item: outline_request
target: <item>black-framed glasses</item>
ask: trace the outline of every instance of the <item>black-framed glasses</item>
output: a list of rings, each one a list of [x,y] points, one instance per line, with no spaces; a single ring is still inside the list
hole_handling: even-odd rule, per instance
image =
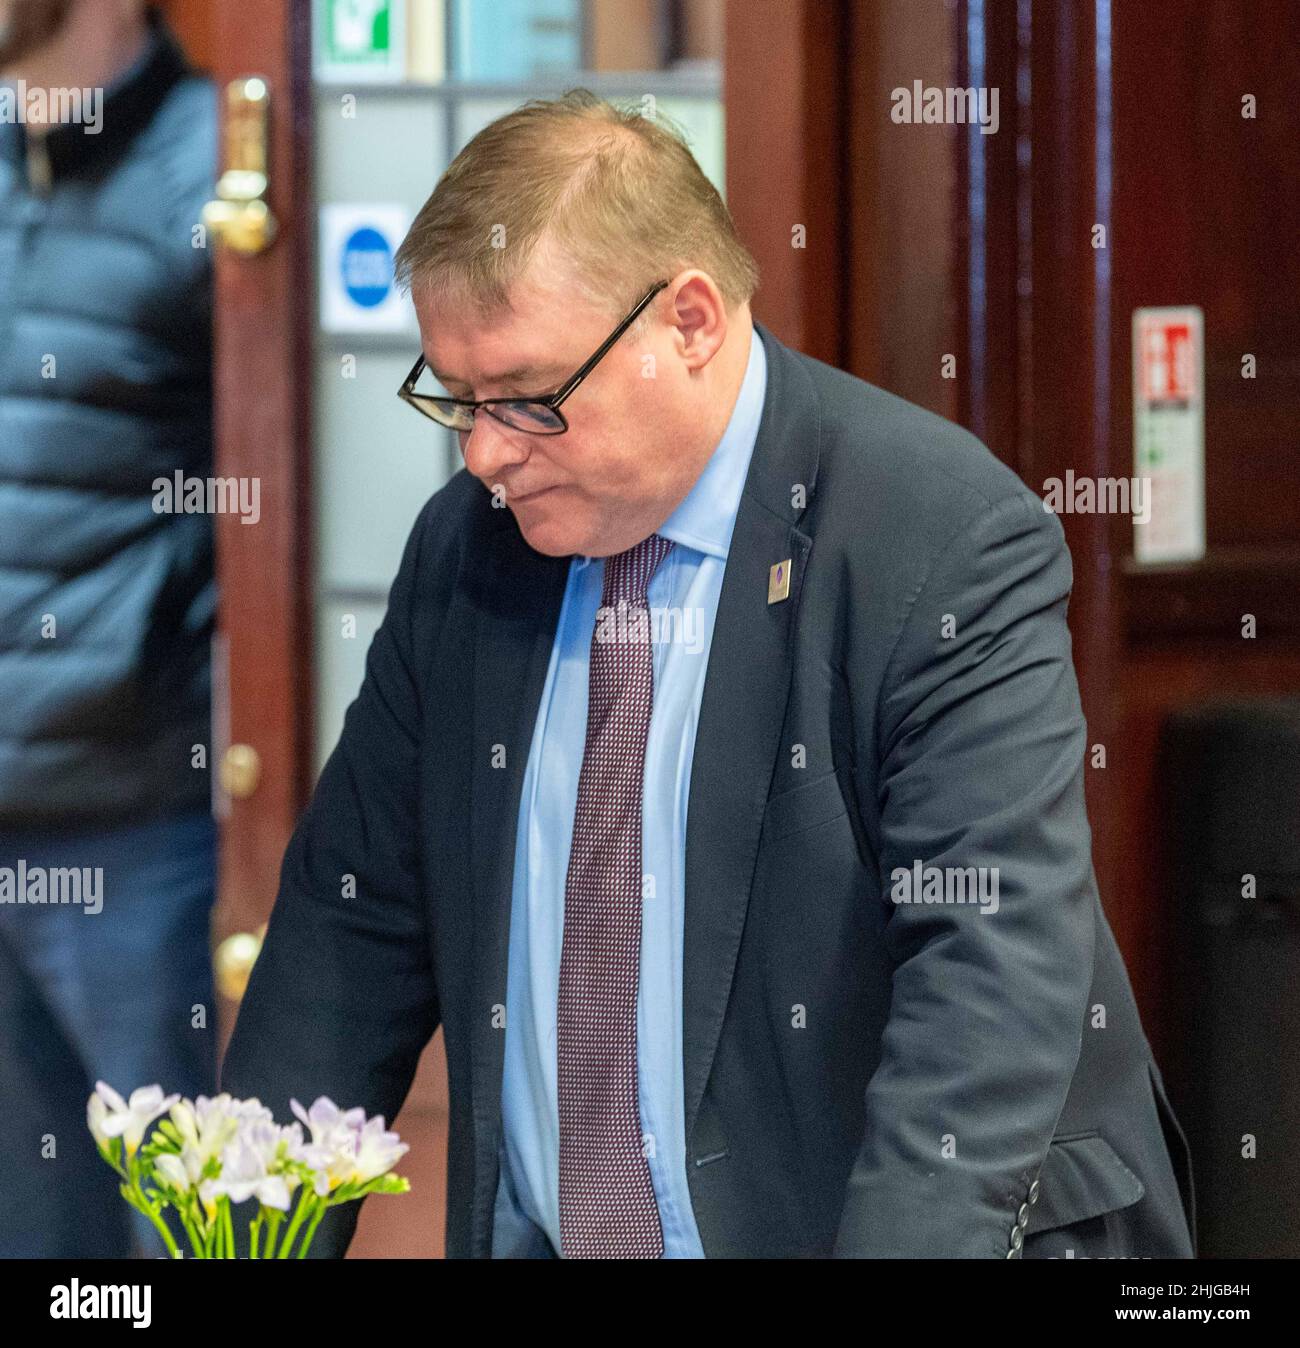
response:
[[[517,398],[463,399],[415,392],[415,385],[426,364],[423,351],[398,391],[399,397],[442,426],[461,432],[473,430],[475,413],[479,407],[505,424],[531,434],[550,435],[563,433],[569,429],[568,422],[559,410],[560,406],[576,389],[658,293],[669,284],[669,280],[661,280],[652,287],[581,367],[555,392],[540,398],[526,399]]]

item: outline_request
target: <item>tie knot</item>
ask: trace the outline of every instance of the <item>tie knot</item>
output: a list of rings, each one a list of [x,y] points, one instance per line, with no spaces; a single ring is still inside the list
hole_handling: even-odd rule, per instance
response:
[[[634,547],[605,559],[602,605],[606,607],[616,606],[621,602],[630,605],[644,604],[649,583],[657,568],[674,544],[657,534],[652,534]]]

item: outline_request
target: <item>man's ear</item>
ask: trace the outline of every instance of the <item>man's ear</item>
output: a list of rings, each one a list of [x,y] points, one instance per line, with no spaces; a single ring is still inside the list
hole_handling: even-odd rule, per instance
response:
[[[676,329],[675,337],[680,355],[690,370],[700,369],[707,365],[725,341],[729,320],[724,300],[716,284],[704,271],[692,270],[679,279],[675,289],[669,291],[670,298],[666,318]]]

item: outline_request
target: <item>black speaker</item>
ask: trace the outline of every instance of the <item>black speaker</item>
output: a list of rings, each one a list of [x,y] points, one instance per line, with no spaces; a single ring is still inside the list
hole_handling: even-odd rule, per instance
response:
[[[1300,700],[1205,703],[1177,711],[1163,727],[1159,770],[1173,892],[1168,896],[1173,934],[1168,995],[1172,1014],[1165,1081],[1192,1151],[1200,1257],[1300,1257]]]

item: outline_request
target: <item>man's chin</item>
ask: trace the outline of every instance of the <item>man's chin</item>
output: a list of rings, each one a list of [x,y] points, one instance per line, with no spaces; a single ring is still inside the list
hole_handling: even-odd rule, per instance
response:
[[[516,523],[524,540],[534,551],[547,556],[569,556],[582,551],[582,536],[566,521],[524,521],[516,514]]]

